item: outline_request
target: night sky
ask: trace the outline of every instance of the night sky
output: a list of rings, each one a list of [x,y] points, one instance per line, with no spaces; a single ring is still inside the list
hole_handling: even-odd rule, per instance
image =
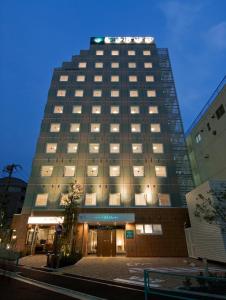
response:
[[[61,65],[63,61],[69,61],[73,55],[78,54],[81,49],[89,49],[89,36],[154,36],[158,47],[169,48],[172,66],[185,130],[188,128],[226,73],[226,0],[216,0],[185,1],[118,0],[111,1],[101,0],[82,0],[32,0],[1,0],[0,7],[0,75],[1,90],[0,129],[1,137],[0,158],[0,170],[8,163],[22,164],[23,170],[14,175],[28,181],[35,148],[49,88],[53,68]]]

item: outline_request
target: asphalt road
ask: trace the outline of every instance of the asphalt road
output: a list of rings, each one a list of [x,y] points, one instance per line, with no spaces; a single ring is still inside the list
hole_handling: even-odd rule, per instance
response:
[[[19,272],[20,276],[49,284],[60,287],[80,292],[86,294],[95,296],[101,298],[111,300],[123,300],[127,299],[134,300],[144,300],[144,293],[142,287],[130,286],[126,284],[120,284],[106,281],[102,280],[89,279],[81,277],[53,274],[50,272],[41,271],[33,269],[29,269],[22,267],[7,267],[7,270]],[[15,298],[10,297],[10,300]],[[7,290],[6,286],[3,288]],[[33,300],[33,297],[29,298]],[[64,299],[63,297],[58,299]],[[0,290],[1,292],[1,285]]]
[[[38,300],[48,300],[52,299],[57,300],[70,300],[73,298],[57,293],[25,283],[8,277],[2,276],[0,274],[0,289],[1,299],[24,300],[31,300],[29,299]]]

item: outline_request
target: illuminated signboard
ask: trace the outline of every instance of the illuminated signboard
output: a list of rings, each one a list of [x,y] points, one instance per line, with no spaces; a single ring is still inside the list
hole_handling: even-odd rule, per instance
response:
[[[108,214],[107,212],[106,214],[102,213],[97,214],[87,213],[82,214],[81,212],[78,217],[78,222],[82,223],[86,222],[85,223],[91,222],[92,223],[110,223],[114,222],[131,223],[135,222],[135,217],[133,213],[124,214],[122,213]]]
[[[28,222],[28,224],[56,224],[63,223],[64,217],[58,217],[55,216],[51,217],[29,217]]]
[[[154,42],[154,38],[152,37],[91,37],[91,44],[151,44]]]

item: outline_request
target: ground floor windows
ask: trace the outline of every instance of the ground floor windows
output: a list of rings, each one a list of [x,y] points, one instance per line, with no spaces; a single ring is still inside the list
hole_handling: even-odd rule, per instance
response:
[[[136,234],[140,235],[141,234],[152,234],[161,235],[162,233],[162,228],[161,224],[136,224],[135,226],[136,230]]]

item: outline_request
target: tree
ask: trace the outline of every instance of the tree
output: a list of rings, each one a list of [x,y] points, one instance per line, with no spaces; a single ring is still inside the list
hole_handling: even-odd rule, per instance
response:
[[[82,193],[83,195],[83,189],[81,185],[75,181],[75,182],[70,184],[69,187],[69,191],[67,195],[64,200],[64,208],[65,206],[64,215],[63,231],[62,238],[62,246],[64,254],[68,254],[68,255],[75,251],[75,247],[77,231],[77,219]]]
[[[194,213],[195,216],[201,219],[203,219],[209,224],[215,224],[220,226],[223,231],[226,230],[226,187],[222,187],[222,189],[220,190],[211,190],[207,192],[207,196],[204,196],[200,193],[196,199],[199,202],[196,205]]]

